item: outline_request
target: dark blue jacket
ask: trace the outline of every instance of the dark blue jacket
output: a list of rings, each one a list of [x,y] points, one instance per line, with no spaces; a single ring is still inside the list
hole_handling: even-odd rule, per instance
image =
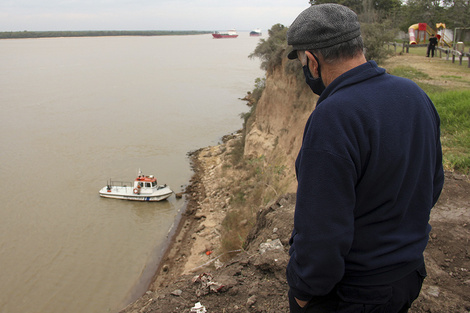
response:
[[[308,300],[313,297],[327,294],[339,283],[358,285],[377,285],[395,281],[410,273],[423,262],[423,254],[431,227],[428,223],[431,209],[440,195],[444,180],[440,139],[440,120],[432,102],[424,92],[412,81],[388,74],[374,62],[370,61],[345,73],[333,81],[322,94],[306,125],[301,149],[296,162],[298,185],[293,234],[291,238],[290,259],[287,269],[287,279],[294,296],[302,300]]]

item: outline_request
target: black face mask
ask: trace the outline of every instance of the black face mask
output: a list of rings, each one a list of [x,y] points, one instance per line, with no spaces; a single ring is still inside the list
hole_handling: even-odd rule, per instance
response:
[[[313,55],[317,62],[318,66],[318,70],[319,76],[318,78],[314,78],[311,73],[308,66],[308,57],[307,60],[307,65],[303,66],[303,69],[306,80],[306,82],[314,93],[320,96],[321,94],[325,89],[326,88],[323,82],[321,77],[321,73],[319,63],[317,57]]]

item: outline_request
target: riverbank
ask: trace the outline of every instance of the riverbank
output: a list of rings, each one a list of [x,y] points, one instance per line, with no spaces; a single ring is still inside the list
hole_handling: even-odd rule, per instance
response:
[[[198,150],[191,155],[195,173],[187,190],[188,206],[170,246],[162,261],[153,283],[144,296],[124,309],[120,313],[188,312],[199,302],[210,312],[288,312],[287,285],[285,278],[285,267],[288,261],[288,242],[292,228],[295,203],[295,194],[287,194],[257,211],[256,221],[245,243],[245,250],[234,254],[227,258],[220,254],[220,236],[222,219],[230,208],[226,200],[230,190],[219,189],[228,183],[237,181],[237,175],[230,177],[235,171],[227,173],[227,164],[235,137],[221,145]],[[455,312],[467,313],[470,308],[470,252],[469,248],[470,232],[470,181],[468,176],[446,172],[446,180],[443,192],[438,203],[432,212],[431,221],[433,228],[430,241],[425,256],[428,268],[428,275],[421,294],[410,312],[423,312],[442,313]]]
[[[198,297],[213,295],[228,297],[224,299],[215,298],[212,302],[211,312],[245,312],[243,308],[248,304],[250,308],[262,304],[262,307],[271,306],[271,312],[287,311],[287,302],[281,305],[279,301],[272,302],[272,289],[276,289],[275,295],[282,299],[287,287],[283,273],[288,260],[288,255],[283,247],[287,246],[293,222],[294,194],[286,195],[266,208],[260,209],[257,215],[262,216],[276,208],[284,214],[277,215],[276,230],[260,226],[254,226],[246,243],[247,250],[222,253],[221,246],[222,221],[231,208],[228,199],[229,190],[224,190],[220,187],[237,182],[236,168],[227,173],[227,162],[230,162],[230,155],[240,134],[225,137],[225,142],[221,145],[203,148],[190,154],[194,174],[186,191],[188,206],[180,221],[176,233],[163,257],[152,284],[144,296],[121,311],[122,313],[153,312],[189,312],[191,307],[198,301]],[[267,292],[263,297],[254,294],[265,284]],[[263,243],[265,253],[260,254],[258,249]],[[194,277],[200,277],[193,283]]]

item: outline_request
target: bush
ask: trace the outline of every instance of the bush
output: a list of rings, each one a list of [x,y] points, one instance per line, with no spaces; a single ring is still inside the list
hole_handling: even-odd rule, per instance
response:
[[[362,36],[364,40],[364,44],[366,52],[365,53],[367,59],[376,61],[379,64],[386,60],[393,52],[389,51],[385,45],[386,42],[394,41],[396,30],[392,28],[388,22],[381,23],[383,24],[375,23],[365,23],[361,24],[361,28]]]

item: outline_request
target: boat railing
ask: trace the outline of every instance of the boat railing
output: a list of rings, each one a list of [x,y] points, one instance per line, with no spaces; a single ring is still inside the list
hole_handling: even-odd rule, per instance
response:
[[[108,186],[112,186],[125,187],[133,187],[133,182],[119,181],[114,181],[110,180],[108,184]]]

